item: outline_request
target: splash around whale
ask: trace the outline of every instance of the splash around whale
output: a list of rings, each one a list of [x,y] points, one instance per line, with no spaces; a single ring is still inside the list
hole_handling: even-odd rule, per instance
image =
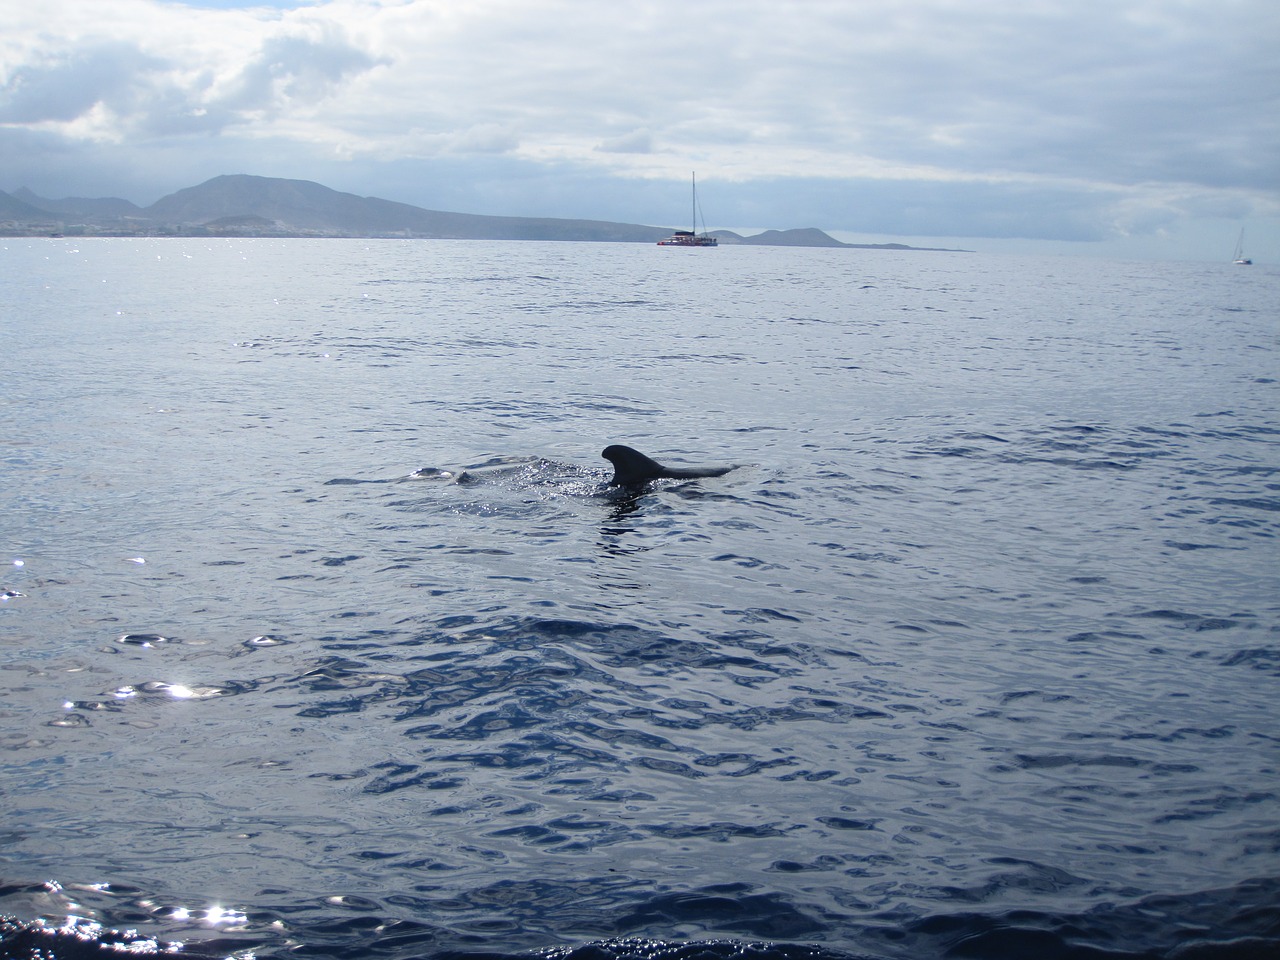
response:
[[[656,479],[687,479],[721,476],[734,469],[736,465],[713,467],[697,467],[683,468],[666,466],[628,446],[615,444],[606,447],[600,455],[613,464],[615,473],[609,482],[609,486],[635,486]]]

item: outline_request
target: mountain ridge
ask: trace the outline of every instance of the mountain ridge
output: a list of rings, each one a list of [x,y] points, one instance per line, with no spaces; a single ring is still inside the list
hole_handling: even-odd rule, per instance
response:
[[[225,174],[169,194],[144,208],[119,198],[43,198],[24,187],[11,193],[0,192],[0,233],[8,235],[40,235],[52,232],[110,236],[239,236],[521,240],[566,240],[612,242],[655,242],[672,233],[670,228],[598,220],[481,215],[431,210],[391,200],[340,192],[313,181],[263,177],[246,174]],[[726,245],[771,245],[913,250],[939,250],[895,244],[847,244],[814,227],[791,230],[772,230],[746,237],[729,230],[713,233]]]

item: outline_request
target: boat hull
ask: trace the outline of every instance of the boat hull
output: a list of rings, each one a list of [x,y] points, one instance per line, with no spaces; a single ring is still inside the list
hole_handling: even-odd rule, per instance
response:
[[[657,241],[657,245],[662,246],[695,247],[713,247],[718,246],[717,238],[706,235],[697,235],[691,232],[680,231],[670,237]]]

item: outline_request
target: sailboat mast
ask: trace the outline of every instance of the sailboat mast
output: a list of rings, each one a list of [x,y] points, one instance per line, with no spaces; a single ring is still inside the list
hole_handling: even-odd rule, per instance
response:
[[[697,230],[697,212],[696,189],[696,171],[691,173],[692,201],[692,231],[696,236]]]

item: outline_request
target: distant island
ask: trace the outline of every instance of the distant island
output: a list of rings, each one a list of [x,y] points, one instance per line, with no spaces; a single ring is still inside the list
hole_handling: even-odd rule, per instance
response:
[[[316,182],[245,175],[223,175],[171,194],[144,208],[119,198],[42,198],[24,187],[10,194],[0,191],[0,236],[201,237],[373,238],[635,242],[653,243],[671,234],[671,228],[592,220],[490,216],[436,211],[396,202],[335,191]],[[815,228],[769,231],[748,237],[729,231],[712,231],[722,245],[759,245],[962,252],[897,244],[852,244],[842,242]]]

